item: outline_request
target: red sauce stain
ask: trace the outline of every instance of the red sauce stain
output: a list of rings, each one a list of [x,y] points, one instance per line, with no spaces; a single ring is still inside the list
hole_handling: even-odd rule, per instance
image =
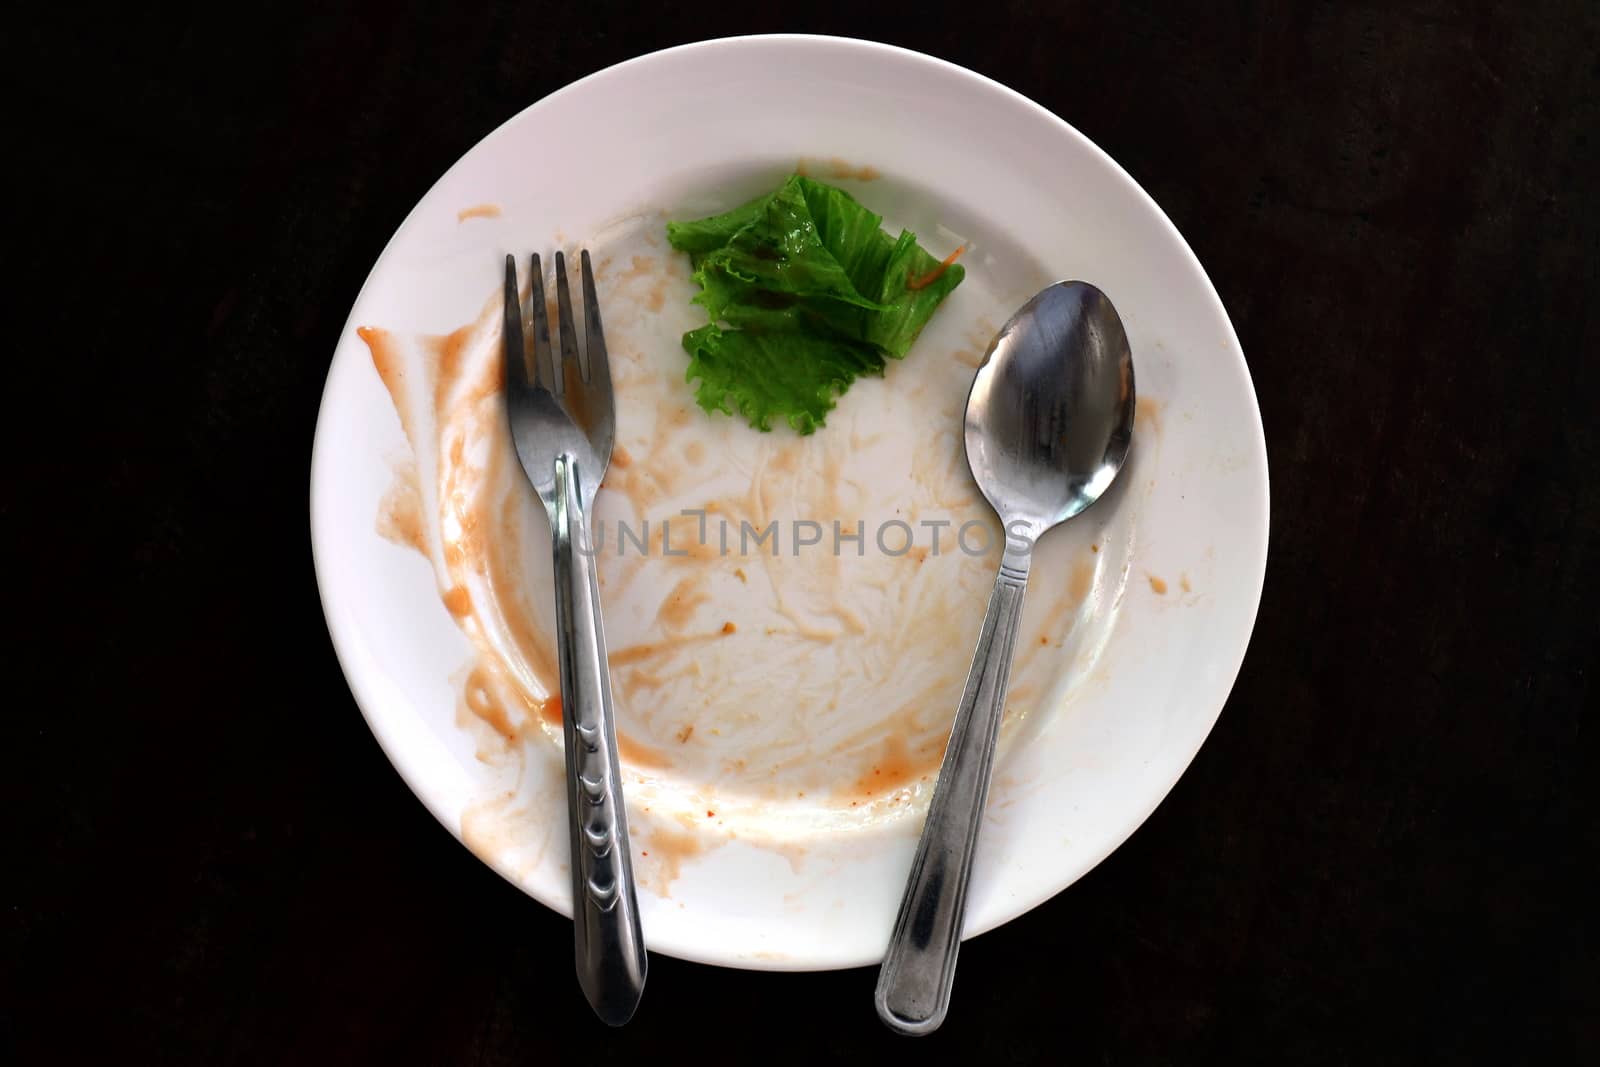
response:
[[[822,175],[837,180],[856,180],[864,182],[872,181],[881,177],[881,171],[870,165],[856,165],[839,157],[831,157],[824,160],[803,157],[796,162],[795,173],[807,177]]]
[[[1162,402],[1154,398],[1142,396],[1135,401],[1135,426],[1147,426],[1150,430],[1159,433],[1161,429]]]
[[[443,601],[450,613],[458,618],[465,617],[471,613],[472,605],[470,594],[466,587],[458,585],[443,593]]]
[[[716,639],[721,634],[715,633],[675,634],[659,641],[630,646],[608,653],[608,661],[612,669],[634,666],[669,654],[677,649]]]
[[[643,769],[666,769],[671,767],[671,760],[665,753],[648,745],[640,743],[619,733],[618,738],[618,753],[621,760],[629,765]]]
[[[708,844],[700,834],[687,829],[680,830],[658,825],[647,830],[645,836],[656,861],[656,870],[653,877],[645,876],[661,896],[666,896],[671,885],[678,877],[684,862],[696,858],[707,850]]]
[[[792,472],[798,468],[800,459],[799,450],[793,447],[781,449],[773,455],[768,464],[769,469],[779,472]]]
[[[631,259],[630,267],[618,276],[618,282],[623,283],[646,277],[655,269],[657,261],[655,257],[634,255]]]
[[[1092,586],[1094,575],[1094,565],[1088,561],[1080,561],[1073,566],[1070,576],[1069,587],[1070,595],[1075,602],[1081,602],[1086,598]]]
[[[915,748],[909,747],[904,737],[892,736],[885,741],[879,755],[864,774],[856,780],[850,793],[864,799],[869,799],[894,792],[932,775],[936,770],[941,759],[945,737],[920,738]]]
[[[467,342],[475,333],[475,326],[465,326],[443,337],[429,338],[427,344],[432,351],[437,372],[435,379],[435,407],[441,418],[446,414],[449,389],[457,382]]]
[[[396,468],[394,481],[381,500],[376,525],[379,535],[394,543],[414,549],[426,556],[428,547],[422,500],[414,466],[407,465]]]
[[[402,358],[396,340],[389,331],[375,327],[363,326],[357,328],[358,335],[368,348],[375,368],[398,410],[405,412],[406,382]]]
[[[504,709],[494,697],[482,668],[475,668],[467,679],[464,695],[469,710],[478,718],[489,725],[507,741],[514,741],[517,736],[517,730]]]
[[[669,629],[680,630],[687,626],[697,608],[710,600],[709,594],[704,588],[699,575],[692,575],[680,580],[667,596],[657,612],[657,620]]]

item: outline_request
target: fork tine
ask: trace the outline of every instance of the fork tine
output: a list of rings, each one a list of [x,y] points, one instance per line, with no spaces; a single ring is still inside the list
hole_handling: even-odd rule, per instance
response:
[[[585,344],[581,365],[584,381],[601,376],[609,384],[610,374],[607,350],[603,334],[599,306],[589,252],[585,248],[580,254],[585,316]]]
[[[563,252],[557,251],[555,255],[555,274],[557,293],[558,326],[561,362],[563,366],[569,361],[580,366],[581,377],[584,382],[588,382],[588,375],[579,357],[575,325],[571,304],[569,285]]]
[[[530,281],[533,325],[534,369],[535,384],[559,397],[562,391],[562,377],[555,370],[549,337],[541,258],[536,252],[531,258],[532,275]]]
[[[505,265],[503,340],[503,358],[507,390],[525,389],[527,385],[526,349],[514,256],[507,254]]]

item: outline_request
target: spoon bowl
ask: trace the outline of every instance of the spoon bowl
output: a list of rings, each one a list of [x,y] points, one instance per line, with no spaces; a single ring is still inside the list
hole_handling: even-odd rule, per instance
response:
[[[1032,298],[1003,325],[986,353],[970,391],[965,416],[965,448],[970,469],[981,492],[1004,521],[1026,523],[1033,538],[1088,508],[1109,486],[1128,456],[1136,401],[1132,355],[1121,319],[1105,294],[1087,282],[1071,281],[1051,285]]]

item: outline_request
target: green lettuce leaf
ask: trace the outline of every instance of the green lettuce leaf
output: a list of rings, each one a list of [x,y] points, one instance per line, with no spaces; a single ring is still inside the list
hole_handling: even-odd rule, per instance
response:
[[[941,261],[922,249],[910,232],[903,232],[893,250],[883,274],[881,287],[872,294],[883,309],[871,316],[866,329],[866,339],[896,358],[904,356],[941,302],[958,286],[964,277],[964,270],[960,264],[953,264],[929,284],[917,290],[907,290],[906,280],[922,278],[938,268]]]
[[[865,374],[882,375],[885,360],[872,347],[821,334],[725,330],[710,324],[685,334],[683,343],[691,358],[685,380],[699,380],[695,399],[704,410],[742,416],[751,426],[764,432],[770,430],[775,417],[785,419],[793,429],[804,435],[812,433],[833,407],[836,399],[858,377]]]
[[[963,280],[963,268],[954,264],[930,284],[914,290],[906,284],[937,269],[940,261],[922,249],[909,231],[892,240],[880,227],[882,220],[844,191],[795,175],[772,193],[716,217],[666,225],[670,244],[690,256],[700,293],[693,299],[707,310],[710,324],[685,334],[683,343],[691,358],[686,380],[698,380],[697,399],[706,410],[740,415],[764,431],[780,416],[801,434],[813,432],[856,376],[883,373],[885,358],[903,358],[940,303]]]
[[[772,193],[751,201],[724,214],[692,222],[668,221],[667,226],[668,240],[674,248],[695,255],[702,255],[724,246],[738,230],[749,224],[764,207]]]

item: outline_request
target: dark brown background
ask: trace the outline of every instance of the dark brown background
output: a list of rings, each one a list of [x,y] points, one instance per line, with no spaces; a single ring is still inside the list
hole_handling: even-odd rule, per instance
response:
[[[683,1053],[704,1064],[927,1056],[1085,1063],[1591,1061],[1597,1048],[1596,924],[1582,871],[1597,860],[1595,811],[1578,779],[1595,771],[1595,724],[1584,716],[1596,644],[1596,267],[1600,243],[1600,8],[1591,3],[1224,4],[1209,15],[1106,0],[1043,10],[996,2],[952,16],[854,3],[854,21],[809,3],[754,16],[742,5],[665,3],[650,14],[607,14],[581,4],[499,3],[472,18],[389,2],[205,6],[194,13],[28,16],[6,29],[12,275],[15,336],[2,496],[15,638],[6,641],[3,1059],[231,1063],[613,1063]],[[1258,628],[1232,699],[1195,764],[1144,828],[1092,874],[1035,912],[966,946],[953,1016],[939,1035],[913,1046],[882,1031],[869,1006],[874,972],[758,976],[654,958],[646,1001],[628,1029],[608,1033],[590,1017],[572,979],[568,926],[493,875],[437,826],[387,764],[348,695],[321,621],[306,535],[308,458],[320,388],[339,330],[374,257],[414,202],[457,156],[519,109],[576,77],[642,52],[708,35],[778,29],[825,30],[907,44],[1001,79],[1066,118],[1117,158],[1171,215],[1211,274],[1238,328],[1260,394],[1274,479],[1271,560]]]

